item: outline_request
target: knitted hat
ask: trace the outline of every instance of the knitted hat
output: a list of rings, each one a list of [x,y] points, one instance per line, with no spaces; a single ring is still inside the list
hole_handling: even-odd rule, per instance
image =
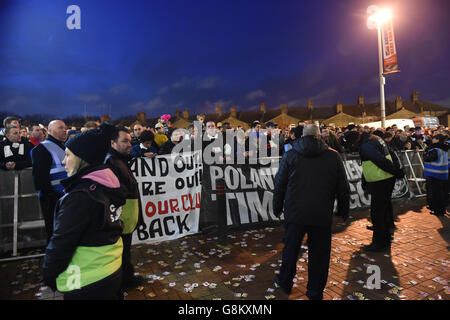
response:
[[[383,138],[384,134],[381,130],[375,130],[373,133],[373,134],[382,138]]]
[[[139,142],[141,142],[142,143],[151,141],[152,143],[154,140],[154,135],[151,131],[145,130],[144,130],[139,137]]]
[[[116,127],[106,122],[101,124],[100,128],[82,132],[70,138],[64,145],[69,149],[78,157],[90,164],[102,164],[110,147],[110,139]]]

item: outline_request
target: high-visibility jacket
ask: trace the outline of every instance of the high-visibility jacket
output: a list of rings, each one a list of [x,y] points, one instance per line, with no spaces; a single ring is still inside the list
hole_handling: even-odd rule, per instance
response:
[[[50,154],[52,158],[52,162],[50,172],[50,180],[53,187],[56,192],[60,194],[64,193],[64,188],[61,183],[61,180],[67,178],[67,173],[64,166],[61,162],[64,160],[65,154],[64,150],[63,150],[53,142],[49,140],[46,140],[41,143],[47,150]]]
[[[448,178],[449,165],[448,152],[443,150],[439,148],[433,148],[428,151],[436,150],[437,154],[437,160],[430,162],[424,161],[424,178],[432,177],[441,180],[447,180]]]

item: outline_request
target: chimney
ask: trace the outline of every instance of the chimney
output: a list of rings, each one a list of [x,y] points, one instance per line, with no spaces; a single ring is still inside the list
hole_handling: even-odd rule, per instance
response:
[[[183,112],[183,118],[187,120],[188,120],[189,116],[189,112],[186,108]]]
[[[413,92],[411,96],[411,100],[413,103],[417,103],[419,100],[419,92],[417,91],[413,91]]]
[[[260,111],[264,113],[266,113],[266,106],[264,102],[260,104]]]
[[[401,96],[397,96],[396,99],[395,103],[396,111],[398,111],[403,108],[402,101],[402,100]]]
[[[336,113],[342,113],[343,111],[343,107],[342,103],[338,102],[336,105]]]
[[[109,115],[105,114],[101,116],[101,119],[100,117],[101,122],[110,121],[111,121],[111,119]]]
[[[180,110],[176,110],[175,112],[175,116],[176,118],[180,118],[181,111]]]
[[[281,107],[281,113],[283,114],[287,114],[288,110],[287,104],[282,104]]]
[[[137,121],[138,119],[141,123],[146,122],[146,113],[144,112],[138,112],[137,117]]]
[[[359,95],[358,98],[358,105],[364,105],[364,96],[363,95]]]
[[[312,110],[313,108],[313,104],[311,99],[308,99],[307,104],[307,106],[308,110]]]
[[[217,107],[216,105],[216,113],[219,117],[222,116],[222,106],[218,105]]]
[[[231,112],[230,116],[233,118],[237,118],[237,114],[236,107],[232,106],[230,109],[230,114]]]

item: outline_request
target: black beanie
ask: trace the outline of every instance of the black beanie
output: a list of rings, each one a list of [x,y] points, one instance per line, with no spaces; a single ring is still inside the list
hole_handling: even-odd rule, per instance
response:
[[[375,135],[379,137],[383,138],[384,134],[381,130],[376,130],[372,133]]]
[[[144,130],[139,137],[139,142],[142,143],[149,141],[153,142],[154,140],[154,135],[151,131],[145,130]]]
[[[64,145],[77,156],[91,165],[96,165],[104,163],[106,155],[110,148],[110,140],[115,129],[114,126],[106,122],[101,124],[100,129],[91,129],[78,134],[70,138]]]

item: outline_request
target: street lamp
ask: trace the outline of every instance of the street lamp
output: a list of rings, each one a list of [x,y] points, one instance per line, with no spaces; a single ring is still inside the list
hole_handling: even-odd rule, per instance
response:
[[[367,21],[367,25],[369,29],[374,29],[376,26],[378,33],[378,44],[379,66],[379,72],[380,94],[381,118],[381,127],[385,129],[385,98],[384,91],[385,79],[383,75],[383,55],[381,30],[382,26],[392,18],[391,12],[387,9],[380,9],[376,6],[373,5],[368,7],[367,12],[370,15]]]

